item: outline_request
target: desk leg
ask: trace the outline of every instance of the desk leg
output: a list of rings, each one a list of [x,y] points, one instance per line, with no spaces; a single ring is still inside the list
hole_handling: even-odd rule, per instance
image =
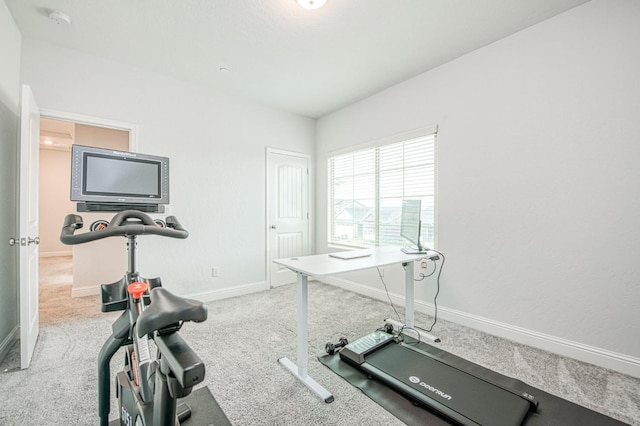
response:
[[[420,334],[421,338],[425,338],[434,342],[440,342],[440,339],[436,336],[419,329],[414,325],[414,302],[415,298],[414,293],[414,261],[406,263],[405,270],[405,325],[415,329]],[[385,321],[392,323],[396,321],[390,320]]]
[[[298,271],[297,276],[297,323],[297,365],[287,358],[282,358],[277,361],[327,403],[331,403],[334,399],[333,395],[308,375],[308,277]]]
[[[414,328],[414,262],[413,261],[406,263],[405,270],[405,323],[407,327]]]

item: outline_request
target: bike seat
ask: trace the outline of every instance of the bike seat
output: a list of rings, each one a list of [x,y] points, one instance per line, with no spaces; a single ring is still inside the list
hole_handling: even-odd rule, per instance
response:
[[[180,322],[188,321],[201,322],[207,320],[208,307],[204,304],[195,300],[183,298],[172,293],[166,289],[161,287],[155,287],[150,292],[150,297],[151,303],[139,316],[137,320],[137,333],[139,338],[145,335]]]

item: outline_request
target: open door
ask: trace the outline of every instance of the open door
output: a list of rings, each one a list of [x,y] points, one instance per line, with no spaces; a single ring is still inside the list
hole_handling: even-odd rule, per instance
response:
[[[38,196],[39,160],[39,132],[40,114],[32,92],[29,86],[23,85],[22,90],[20,159],[19,210],[18,217],[20,234],[19,271],[20,291],[19,289],[21,369],[28,368],[34,351],[39,331],[39,276],[39,236]]]

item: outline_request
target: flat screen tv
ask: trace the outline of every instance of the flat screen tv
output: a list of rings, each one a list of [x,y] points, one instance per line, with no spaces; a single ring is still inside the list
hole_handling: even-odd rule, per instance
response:
[[[166,157],[77,145],[73,145],[71,156],[71,201],[78,201],[78,211],[117,211],[134,209],[151,212],[160,212],[164,210],[162,206],[169,203],[169,159]]]
[[[402,249],[405,253],[416,254],[426,253],[427,249],[421,244],[421,200],[403,200],[401,216],[401,226],[400,235],[413,246],[405,247]]]

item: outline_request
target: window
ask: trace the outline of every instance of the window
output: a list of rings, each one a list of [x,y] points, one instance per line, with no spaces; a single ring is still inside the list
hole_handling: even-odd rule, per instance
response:
[[[402,203],[404,199],[419,199],[422,203],[421,217],[422,221],[421,242],[428,247],[434,247],[435,235],[435,154],[436,131],[433,129],[397,139],[393,142],[380,144],[355,151],[333,156],[328,159],[328,204],[329,208],[328,243],[359,247],[371,247],[406,244],[400,233]]]

